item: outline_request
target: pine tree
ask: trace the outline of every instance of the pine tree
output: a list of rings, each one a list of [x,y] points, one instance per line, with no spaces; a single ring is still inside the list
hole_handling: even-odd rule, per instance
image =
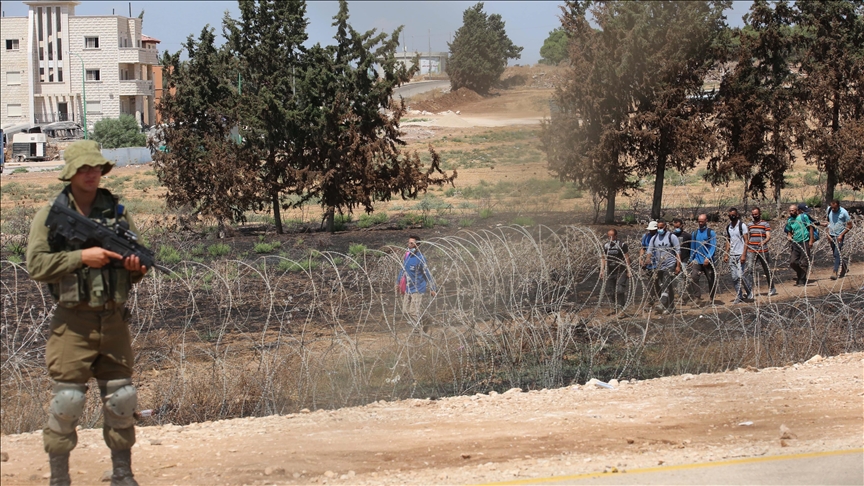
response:
[[[606,201],[605,223],[612,223],[614,219],[615,202],[617,194],[627,194],[638,187],[638,183],[630,178],[636,169],[624,152],[625,133],[624,129],[630,105],[626,93],[626,82],[617,72],[622,63],[622,51],[617,48],[619,32],[612,29],[593,29],[585,16],[592,2],[588,1],[567,2],[562,9],[562,26],[570,39],[569,62],[566,84],[556,89],[555,102],[560,111],[542,125],[541,139],[551,171],[564,181],[572,181],[587,188],[596,196]],[[613,12],[608,4],[597,4],[591,10],[591,16],[602,25],[607,25]]]
[[[221,227],[225,221],[243,221],[246,209],[255,209],[260,197],[257,191],[257,166],[238,144],[230,139],[231,130],[237,126],[236,107],[237,97],[226,74],[229,60],[225,52],[215,48],[213,30],[208,26],[201,31],[197,41],[190,35],[184,46],[188,57],[187,61],[180,62],[180,52],[163,54],[162,62],[165,90],[158,108],[164,123],[160,127],[159,142],[165,145],[165,151],[155,151],[155,169],[160,180],[167,189],[167,204],[174,207],[191,206],[200,214],[217,218]]]
[[[713,133],[706,124],[710,107],[701,102],[705,77],[716,64],[722,50],[720,45],[726,26],[723,11],[731,6],[730,1],[655,1],[651,2],[610,2],[615,13],[604,27],[620,32],[620,47],[625,53],[619,72],[628,84],[622,95],[630,97],[632,112],[626,123],[627,150],[639,168],[640,175],[655,175],[651,218],[661,217],[663,190],[666,170],[671,168],[683,173],[693,169],[700,158],[709,154],[714,144]]]
[[[818,2],[796,1],[795,22],[799,28],[798,42],[801,50],[800,73],[796,85],[801,100],[808,109],[809,123],[801,126],[800,141],[807,159],[827,175],[825,200],[833,200],[837,184],[845,182],[856,187],[864,187],[864,142],[860,136],[864,131],[864,39],[864,0],[827,0]]]
[[[509,59],[520,59],[522,48],[515,45],[506,34],[504,21],[499,14],[487,15],[483,10],[484,4],[480,2],[463,12],[463,25],[456,32],[452,43],[448,44],[450,55],[448,67],[452,91],[464,87],[484,95],[499,80],[505,69]]]
[[[550,32],[548,36],[540,50],[541,58],[539,62],[541,64],[558,65],[563,60],[568,58],[568,50],[569,38],[565,30],[561,28],[557,28]]]
[[[333,215],[361,207],[368,212],[373,212],[375,201],[385,201],[399,193],[404,198],[414,197],[430,185],[451,182],[456,175],[446,176],[439,168],[437,155],[432,151],[432,165],[425,171],[416,153],[408,153],[402,147],[405,143],[400,139],[399,122],[406,109],[404,103],[391,107],[391,99],[394,88],[408,81],[416,68],[410,70],[395,59],[401,27],[390,36],[371,30],[361,34],[350,27],[347,2],[342,0],[333,24],[337,29],[335,45],[326,47],[316,45],[310,49],[303,79],[298,84],[298,93],[302,93],[303,117],[308,127],[298,170],[291,176],[298,182],[295,191],[301,198],[299,204],[314,198],[319,200],[324,212],[328,231],[333,231]],[[437,171],[442,177],[431,177]]]
[[[755,0],[745,19],[746,26],[738,33],[738,45],[729,53],[734,66],[721,82],[714,123],[720,142],[718,149],[709,161],[707,178],[714,184],[728,183],[733,176],[745,180],[744,196],[763,197],[770,185],[775,203],[780,204],[780,192],[785,186],[785,172],[791,169],[794,158],[794,133],[802,119],[790,86],[794,76],[791,70],[792,59],[796,54],[795,42],[791,32],[792,10],[786,1],[769,2],[765,0]]]
[[[279,198],[283,193],[294,188],[299,182],[293,178],[301,152],[297,141],[304,139],[307,128],[302,124],[301,109],[297,102],[296,79],[304,70],[306,31],[307,24],[305,0],[239,0],[240,18],[235,20],[226,13],[223,22],[223,33],[227,40],[226,46],[230,55],[236,58],[238,75],[241,83],[238,115],[245,148],[255,152],[261,161],[258,178],[272,208],[277,232],[282,233],[281,209],[285,206]]]

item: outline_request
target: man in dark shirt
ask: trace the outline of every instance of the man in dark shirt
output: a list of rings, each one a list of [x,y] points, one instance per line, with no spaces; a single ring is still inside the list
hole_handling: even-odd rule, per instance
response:
[[[624,308],[626,304],[627,281],[631,275],[630,262],[628,254],[629,249],[627,244],[620,242],[617,238],[617,231],[615,228],[608,230],[607,235],[609,239],[605,244],[601,259],[600,278],[609,277],[605,285],[609,300],[613,303],[614,309],[609,315],[615,314]]]

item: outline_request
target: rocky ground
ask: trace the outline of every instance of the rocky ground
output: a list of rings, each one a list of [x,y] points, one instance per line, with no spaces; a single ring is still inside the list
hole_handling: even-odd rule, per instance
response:
[[[356,408],[175,426],[140,426],[133,453],[134,469],[141,484],[189,485],[294,484],[465,484],[595,472],[626,473],[627,469],[715,461],[732,458],[860,448],[864,445],[862,409],[864,353],[853,353],[775,368],[733,370],[716,374],[687,375],[634,382],[613,383],[613,390],[591,384],[525,393],[520,390],[441,399],[380,402]],[[3,485],[45,483],[48,469],[39,432],[1,437]],[[109,453],[102,442],[100,429],[80,430],[80,442],[71,459],[73,484],[99,484],[110,463]]]

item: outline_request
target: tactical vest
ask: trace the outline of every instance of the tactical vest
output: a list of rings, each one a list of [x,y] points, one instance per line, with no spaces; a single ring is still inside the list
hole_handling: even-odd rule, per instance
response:
[[[129,271],[121,267],[115,267],[113,262],[98,269],[83,266],[74,272],[63,277],[58,283],[48,284],[48,289],[60,307],[73,308],[86,301],[91,307],[100,307],[110,300],[119,305],[127,302],[131,287],[131,277]],[[106,202],[110,201],[110,205],[103,210],[100,218],[93,220],[110,227],[121,221],[128,222],[123,206],[118,203],[118,198],[105,189],[99,188],[94,204],[95,208],[100,209],[106,206]],[[70,242],[60,235],[50,234],[48,242],[52,252],[84,250],[98,245],[90,240],[80,244]],[[69,185],[57,197],[62,204],[69,206]]]

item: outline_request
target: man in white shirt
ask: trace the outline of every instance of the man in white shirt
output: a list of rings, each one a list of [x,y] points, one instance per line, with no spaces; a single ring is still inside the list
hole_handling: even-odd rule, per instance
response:
[[[726,254],[723,261],[730,263],[730,272],[736,291],[736,299],[731,303],[736,304],[743,303],[745,299],[753,299],[752,289],[748,288],[746,280],[743,278],[744,274],[743,270],[747,256],[746,247],[748,243],[748,226],[740,220],[739,214],[737,208],[731,208],[728,213],[730,223],[726,227],[727,242],[726,243]]]

